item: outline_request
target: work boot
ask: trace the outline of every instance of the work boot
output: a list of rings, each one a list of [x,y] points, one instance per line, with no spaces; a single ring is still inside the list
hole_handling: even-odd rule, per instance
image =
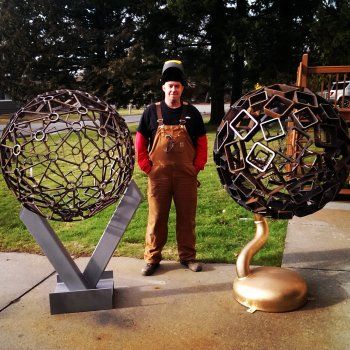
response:
[[[202,267],[201,263],[198,262],[194,260],[190,260],[188,261],[181,261],[181,264],[189,268],[191,271],[196,272],[202,271]]]
[[[147,263],[142,269],[141,271],[143,276],[148,276],[152,275],[159,266],[159,263]]]

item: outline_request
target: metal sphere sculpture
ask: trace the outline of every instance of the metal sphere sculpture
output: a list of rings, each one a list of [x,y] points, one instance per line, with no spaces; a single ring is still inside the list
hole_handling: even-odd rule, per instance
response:
[[[214,159],[221,182],[232,198],[243,207],[255,213],[274,218],[288,218],[307,215],[317,211],[334,198],[343,183],[349,175],[350,145],[346,124],[340,117],[336,109],[324,99],[305,88],[280,84],[277,84],[248,93],[236,102],[225,115],[217,132],[214,150]]]
[[[88,218],[118,200],[124,192],[131,180],[134,164],[134,149],[131,135],[124,120],[110,105],[96,97],[84,92],[73,90],[57,90],[39,95],[21,109],[13,116],[3,132],[0,143],[1,167],[4,178],[9,188],[26,208],[49,219],[64,221],[73,221]]]

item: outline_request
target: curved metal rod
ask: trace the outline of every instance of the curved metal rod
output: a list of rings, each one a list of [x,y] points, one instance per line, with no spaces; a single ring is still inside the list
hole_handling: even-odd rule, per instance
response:
[[[254,237],[242,250],[239,255],[237,259],[236,268],[238,278],[242,278],[245,277],[251,273],[250,266],[250,262],[253,257],[264,245],[268,238],[269,230],[267,221],[263,215],[259,214],[254,214],[254,222],[256,226],[256,232]]]

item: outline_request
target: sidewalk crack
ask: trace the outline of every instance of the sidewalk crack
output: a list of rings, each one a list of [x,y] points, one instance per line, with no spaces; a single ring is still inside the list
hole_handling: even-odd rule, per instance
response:
[[[1,307],[0,312],[4,311],[6,309],[12,305],[20,301],[22,297],[29,293],[30,292],[38,286],[44,282],[49,278],[57,272],[55,271],[54,271],[48,275],[33,286],[27,290],[18,297],[15,299],[11,301],[6,305],[2,308]]]

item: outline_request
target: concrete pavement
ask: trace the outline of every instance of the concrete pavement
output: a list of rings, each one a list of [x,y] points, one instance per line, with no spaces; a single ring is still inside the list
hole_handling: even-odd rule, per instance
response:
[[[350,272],[350,202],[330,202],[324,208],[310,216],[301,218],[296,217],[289,221],[288,230],[288,234],[286,239],[285,248],[282,265],[286,267],[313,269],[329,271],[346,271]]]
[[[308,217],[294,219],[289,222],[283,266],[295,269],[306,279],[309,287],[309,301],[303,308],[292,312],[278,314],[258,312],[250,314],[232,298],[232,283],[235,276],[233,264],[205,264],[203,272],[193,273],[176,262],[164,261],[154,276],[146,277],[139,275],[143,264],[141,260],[129,258],[112,258],[108,268],[113,270],[116,287],[114,310],[58,315],[49,315],[48,294],[55,288],[55,277],[44,257],[35,255],[12,253],[0,253],[1,292],[0,297],[2,308],[0,315],[0,349],[12,349],[171,349],[325,349],[346,350],[350,348],[350,203],[332,202],[324,209]],[[80,258],[76,260],[81,267],[86,265],[87,258]]]
[[[0,311],[5,308],[13,302],[20,298],[34,288],[53,273],[56,272],[45,256],[32,254],[14,253],[0,253],[0,272],[1,280],[0,303]]]

